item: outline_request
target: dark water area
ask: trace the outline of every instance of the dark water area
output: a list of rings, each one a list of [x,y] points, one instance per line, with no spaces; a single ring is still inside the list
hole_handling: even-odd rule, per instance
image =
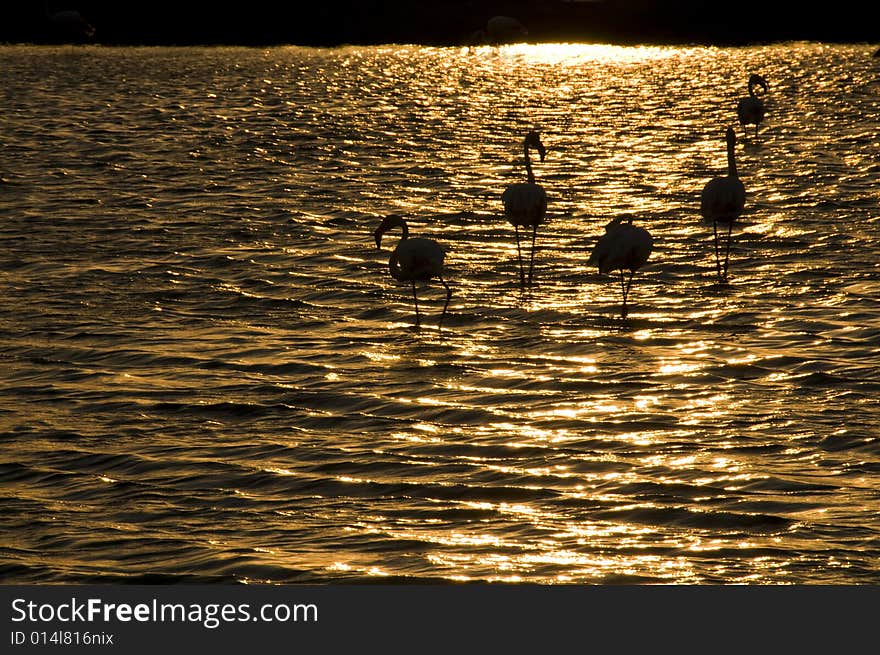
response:
[[[48,1],[49,14],[74,9],[96,29],[89,37],[49,20],[43,0],[35,0],[6,6],[0,28],[0,42],[34,43],[81,41],[112,45],[303,45],[327,47],[346,44],[377,45],[390,43],[447,46],[463,44],[494,15],[514,17],[527,27],[528,35],[518,37],[534,43],[577,42],[628,44],[666,44],[739,45],[793,41],[812,41],[850,43],[880,41],[877,29],[878,9],[871,3],[854,0],[841,0],[830,6],[785,0],[774,1],[742,0],[736,3],[712,3],[699,0],[547,0],[528,2],[520,0],[440,0],[432,2],[412,2],[408,0],[340,0],[330,3],[285,3],[258,1],[236,6],[221,2],[177,2],[154,0],[148,3],[122,3],[103,0]]]
[[[3,107],[0,159],[0,581],[5,583],[132,582],[498,581],[551,583],[852,584],[880,582],[880,272],[877,244],[880,233],[880,65],[863,45],[788,43],[753,47],[632,47],[556,44],[469,48],[398,46],[322,48],[0,47]],[[444,294],[436,283],[419,290],[424,325],[415,330],[411,289],[388,276],[388,255],[400,233],[377,250],[372,230],[391,211],[406,216],[412,234],[442,241],[453,296],[442,331],[437,324]],[[522,138],[530,127],[539,127],[548,155],[534,170],[548,194],[548,222],[538,231],[534,286],[520,289],[513,229],[502,217],[502,189],[523,179]],[[729,285],[716,283],[711,228],[699,216],[700,189],[726,168],[723,132],[728,123],[737,128],[736,162],[747,192],[746,213],[734,226]],[[629,318],[619,318],[619,285],[585,262],[609,219],[627,214],[652,232],[655,252],[634,280]],[[734,108],[752,70],[769,80],[767,116],[757,137],[736,125]]]

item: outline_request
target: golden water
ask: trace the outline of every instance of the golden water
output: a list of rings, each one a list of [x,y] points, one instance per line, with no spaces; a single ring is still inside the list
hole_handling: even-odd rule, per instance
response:
[[[333,49],[0,47],[3,106],[0,165],[0,341],[0,498],[0,578],[3,582],[186,581],[504,580],[549,583],[876,583],[880,578],[880,405],[880,273],[877,248],[880,153],[880,66],[865,47],[798,43],[737,49],[524,44],[499,48],[346,47]],[[726,169],[724,133],[752,70],[769,80],[768,115],[757,137],[738,128],[737,164],[747,192],[746,212],[733,230],[729,285],[716,284],[711,227],[699,218],[699,190]],[[378,252],[371,232],[387,212],[403,213],[413,234],[443,242],[453,297],[443,331],[436,329],[444,293],[436,283],[418,291],[424,326],[414,330],[411,290],[387,275],[392,232]],[[513,230],[500,214],[504,186],[523,180],[522,138],[535,126],[549,151],[534,173],[549,195],[548,222],[538,231],[534,286],[520,289]],[[634,280],[629,318],[620,319],[619,283],[585,264],[607,221],[627,215],[652,232],[655,251]]]

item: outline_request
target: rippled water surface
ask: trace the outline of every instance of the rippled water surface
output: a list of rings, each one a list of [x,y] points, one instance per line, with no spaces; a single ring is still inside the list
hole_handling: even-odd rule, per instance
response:
[[[880,64],[865,46],[785,44],[741,49],[527,45],[496,48],[345,47],[336,49],[1,47],[0,299],[0,578],[5,582],[188,581],[288,582],[494,580],[552,583],[880,583],[880,211]],[[711,225],[699,218],[700,189],[727,168],[723,132],[753,70],[769,80],[768,115],[757,137],[738,128],[737,164],[747,192],[746,212],[734,228],[729,285],[716,283]],[[513,228],[502,218],[501,191],[524,178],[522,139],[531,126],[540,129],[548,157],[534,168],[549,197],[548,222],[538,230],[534,286],[520,289]],[[412,234],[442,241],[453,297],[441,331],[437,324],[445,293],[436,282],[418,290],[423,326],[415,330],[411,289],[388,275],[388,256],[400,233],[390,232],[378,251],[371,233],[390,211],[405,215]],[[631,216],[655,238],[651,259],[635,276],[628,319],[620,318],[619,282],[586,265],[590,250],[614,216]]]

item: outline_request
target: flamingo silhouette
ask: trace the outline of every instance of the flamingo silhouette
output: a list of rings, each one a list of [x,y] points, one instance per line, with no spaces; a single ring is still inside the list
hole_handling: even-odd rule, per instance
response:
[[[93,38],[96,32],[95,28],[75,9],[51,10],[49,0],[44,0],[44,14],[54,28],[63,33],[64,37],[83,38]]]
[[[528,31],[522,23],[514,18],[500,15],[491,17],[487,22],[485,26],[470,33],[464,40],[464,44],[469,46],[488,45],[499,45],[516,42],[528,35]]]
[[[621,315],[625,319],[628,314],[627,302],[634,274],[646,263],[653,249],[653,236],[644,228],[632,225],[632,217],[624,219],[617,217],[606,225],[604,234],[598,240],[591,253],[587,263],[598,266],[599,274],[606,274],[619,269],[623,301]],[[628,278],[625,271],[629,271]]]
[[[728,269],[732,224],[741,214],[744,208],[746,192],[743,183],[738,177],[735,158],[736,137],[733,128],[727,127],[726,134],[728,169],[728,175],[721,177],[716,177],[708,181],[701,192],[701,214],[704,219],[712,220],[713,225],[716,265],[719,281],[726,282]],[[723,270],[720,259],[718,236],[718,223],[727,225],[726,247]]]
[[[524,25],[517,19],[507,16],[498,16],[491,17],[487,22],[486,27],[486,34],[489,42],[494,45],[514,42],[528,35],[528,31]]]
[[[768,90],[768,85],[766,80],[760,75],[754,73],[750,75],[748,82],[748,96],[740,99],[737,106],[737,113],[739,121],[742,126],[745,134],[747,124],[755,124],[755,136],[757,137],[759,125],[762,123],[766,112],[766,107],[763,98],[758,96],[755,91],[756,87],[760,86],[765,94]]]
[[[527,133],[524,142],[524,156],[528,182],[509,185],[502,194],[502,199],[507,220],[515,227],[518,256],[520,268],[520,279],[521,285],[525,284],[525,275],[522,257],[519,230],[520,226],[532,228],[532,242],[528,278],[528,282],[532,283],[536,232],[537,228],[544,220],[546,215],[547,201],[546,193],[542,186],[535,183],[535,179],[532,169],[529,151],[532,146],[537,149],[543,163],[546,151],[537,131],[532,130]]]
[[[442,247],[434,239],[420,238],[409,238],[409,231],[406,221],[398,214],[388,214],[376,229],[374,235],[377,249],[381,249],[382,236],[391,229],[399,226],[402,230],[402,237],[390,256],[389,269],[391,277],[396,281],[411,282],[416,314],[416,327],[420,327],[420,316],[415,282],[427,282],[434,277],[438,278],[446,289],[446,301],[439,322],[441,328],[451,297],[451,290],[443,275],[445,253]]]

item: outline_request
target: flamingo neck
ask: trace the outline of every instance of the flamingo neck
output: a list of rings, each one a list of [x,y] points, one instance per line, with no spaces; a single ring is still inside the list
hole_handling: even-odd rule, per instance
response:
[[[728,175],[731,177],[737,177],[737,171],[735,157],[735,144],[733,140],[728,139],[727,146],[728,170]]]
[[[755,79],[750,79],[748,85],[748,91],[750,96],[757,99],[760,99],[756,91],[757,88],[760,87],[763,95],[767,90],[765,81],[760,78]]]
[[[402,231],[401,241],[408,238],[408,227],[404,219],[397,215],[388,215],[377,228],[374,234],[377,248],[381,248],[381,242],[384,234],[394,227],[400,227]]]
[[[408,238],[408,232],[409,234],[408,226],[404,219],[398,216],[396,216],[390,220],[385,227],[385,231],[389,230],[395,227],[400,227],[402,231],[401,241]]]
[[[531,163],[529,152],[529,147],[528,142],[524,142],[524,157],[527,174],[527,180],[529,184],[535,184],[535,179],[532,168]]]

